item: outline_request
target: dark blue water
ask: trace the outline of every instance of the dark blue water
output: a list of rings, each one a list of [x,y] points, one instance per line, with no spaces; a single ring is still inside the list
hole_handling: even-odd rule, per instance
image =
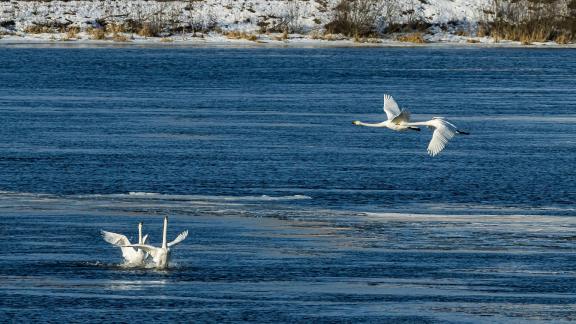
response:
[[[11,320],[182,320],[181,314],[203,321],[434,321],[575,320],[576,282],[574,245],[576,225],[576,49],[351,48],[287,49],[237,48],[32,48],[0,47],[0,244],[0,286],[7,296],[0,303],[0,318]],[[192,232],[175,256],[176,268],[167,272],[119,268],[120,253],[98,237],[99,229],[135,234],[135,223],[144,218],[153,241],[157,243],[163,214],[173,215],[171,235],[187,227]],[[455,137],[437,158],[426,154],[430,131],[399,133],[383,129],[354,127],[352,120],[383,121],[382,94],[389,93],[419,121],[441,115],[472,135]]]
[[[576,50],[471,49],[47,49],[0,49],[0,83],[1,135],[0,187],[5,191],[63,194],[150,192],[170,194],[281,195],[306,193],[319,204],[391,207],[407,202],[483,204],[530,207],[570,207],[575,200],[576,128]],[[351,120],[381,121],[382,93],[393,94],[401,105],[411,110],[415,120],[442,115],[474,135],[453,140],[440,157],[430,159],[425,150],[431,135],[395,133],[379,129],[358,129],[351,124]]]

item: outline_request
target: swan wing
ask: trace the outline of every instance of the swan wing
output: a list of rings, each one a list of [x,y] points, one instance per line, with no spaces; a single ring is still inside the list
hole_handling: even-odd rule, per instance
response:
[[[124,235],[107,231],[101,230],[101,234],[104,240],[110,244],[122,247],[123,246],[129,245],[131,244],[128,238]]]
[[[394,118],[393,117],[392,122],[398,125],[400,124],[407,123],[410,121],[410,117],[411,115],[409,111],[407,110],[402,110],[400,114]]]
[[[188,230],[184,230],[186,231],[181,232],[175,239],[167,244],[168,247],[171,247],[176,245],[180,243],[185,239],[187,238],[188,234]]]
[[[122,246],[119,248],[121,249],[123,258],[128,262],[131,263],[138,261],[139,259],[138,251],[134,248],[130,247]]]
[[[431,141],[428,146],[428,151],[429,155],[433,157],[440,153],[445,147],[450,139],[454,137],[456,133],[456,127],[452,124],[448,122],[441,118],[434,118],[426,124],[434,130]]]
[[[393,120],[401,114],[402,112],[399,107],[395,100],[394,100],[392,96],[385,94],[384,97],[384,104],[383,108],[388,120]]]
[[[144,244],[130,244],[123,247],[127,247],[140,249],[147,253],[149,253],[153,258],[157,255],[159,248],[150,245]]]

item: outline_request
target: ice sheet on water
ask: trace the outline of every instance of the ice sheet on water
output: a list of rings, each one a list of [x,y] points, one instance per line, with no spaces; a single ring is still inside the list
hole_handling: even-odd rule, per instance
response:
[[[243,214],[250,213],[250,209],[258,209],[270,202],[289,203],[293,201],[308,200],[313,199],[309,196],[302,195],[270,196],[266,195],[254,196],[228,196],[206,195],[179,195],[145,192],[133,192],[117,194],[60,195],[0,191],[0,209],[5,210],[71,211],[85,212],[83,211],[131,213],[168,213],[191,214],[202,212],[220,214],[233,211]]]
[[[303,195],[273,196],[266,195],[256,196],[220,196],[198,195],[177,195],[142,192],[129,192],[127,196],[132,197],[150,198],[154,198],[170,200],[188,200],[192,201],[197,200],[212,200],[217,201],[221,200],[226,201],[283,201],[313,199],[309,196]],[[126,196],[125,194],[112,195],[118,197],[122,197]]]

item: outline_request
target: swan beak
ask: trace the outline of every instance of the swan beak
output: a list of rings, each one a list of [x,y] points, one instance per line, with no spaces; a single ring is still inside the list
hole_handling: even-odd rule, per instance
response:
[[[354,125],[358,125],[359,123],[359,121],[353,121],[352,124]]]

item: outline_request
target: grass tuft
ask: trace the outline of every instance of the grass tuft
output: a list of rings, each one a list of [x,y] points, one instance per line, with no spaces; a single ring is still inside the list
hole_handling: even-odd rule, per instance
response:
[[[91,27],[86,30],[86,31],[89,35],[90,39],[95,40],[102,40],[106,39],[106,33],[104,29],[100,28],[91,28]]]
[[[140,36],[145,37],[152,37],[156,36],[156,34],[154,30],[151,25],[151,24],[146,23],[142,25],[142,27],[138,30],[137,34]]]
[[[397,40],[403,42],[407,42],[419,44],[425,43],[425,41],[422,33],[416,32],[418,33],[413,33],[402,35],[397,37]]]
[[[125,35],[121,33],[114,33],[112,37],[112,40],[115,42],[128,42],[129,40],[129,38]]]
[[[54,29],[48,26],[36,25],[33,25],[26,27],[24,30],[25,33],[33,34],[52,33],[54,32]]]
[[[572,38],[569,34],[565,33],[560,33],[562,34],[558,34],[554,39],[554,40],[557,44],[561,44],[566,45],[564,44],[569,44]]]
[[[556,41],[563,44],[576,41],[576,0],[492,0],[488,10],[484,9],[483,12],[484,16],[479,25],[478,36],[482,36],[479,28],[482,27],[482,33],[491,36],[497,41],[502,39],[518,41],[526,45],[536,42]]]
[[[231,31],[226,34],[226,36],[227,38],[232,39],[245,39],[251,41],[255,41],[258,39],[257,35],[245,33],[246,32],[232,31]]]
[[[78,33],[80,32],[80,28],[79,27],[71,26],[72,27],[67,27],[65,36],[64,36],[63,40],[66,41],[77,39],[78,39]]]

